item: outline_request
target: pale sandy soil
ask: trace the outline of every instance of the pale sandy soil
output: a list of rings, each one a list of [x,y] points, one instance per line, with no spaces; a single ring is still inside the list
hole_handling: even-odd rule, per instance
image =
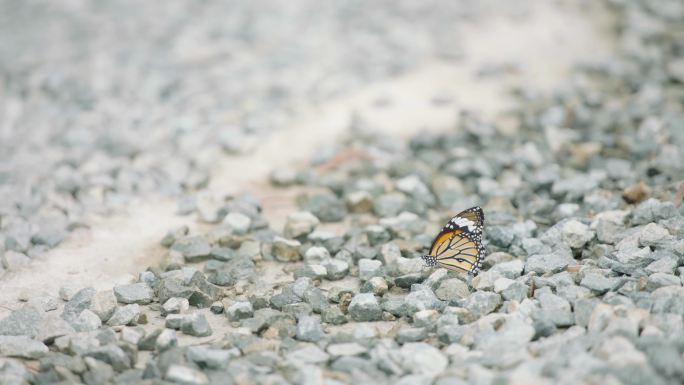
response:
[[[311,156],[320,144],[333,142],[346,133],[352,114],[359,116],[372,127],[404,137],[422,130],[443,130],[454,126],[461,109],[471,110],[495,118],[512,106],[513,99],[506,91],[511,85],[526,84],[543,90],[559,86],[567,81],[570,68],[576,62],[609,57],[612,44],[607,31],[611,20],[596,8],[582,9],[575,5],[540,1],[529,19],[519,20],[493,13],[484,23],[465,25],[462,34],[463,59],[458,63],[426,63],[419,69],[404,76],[380,83],[372,84],[349,96],[320,105],[302,106],[297,118],[285,129],[271,135],[250,154],[225,158],[217,166],[209,189],[217,193],[251,191],[262,200],[265,215],[277,230],[281,228],[286,214],[294,210],[293,191],[272,189],[268,183],[268,172],[281,165],[300,165]],[[128,282],[148,266],[157,264],[164,252],[158,242],[169,229],[184,224],[197,231],[196,218],[176,216],[176,201],[157,197],[139,200],[120,213],[96,219],[90,229],[77,231],[59,246],[21,270],[6,274],[0,283],[0,318],[18,306],[19,293],[57,295],[58,289],[66,284],[81,287],[109,288],[120,282]],[[482,64],[503,64],[514,63],[518,70],[484,78],[475,75]],[[220,331],[207,339],[216,339],[228,330],[225,319],[210,317],[215,330]],[[280,281],[290,277],[276,266],[269,274]],[[158,324],[162,319],[151,319],[151,326]]]

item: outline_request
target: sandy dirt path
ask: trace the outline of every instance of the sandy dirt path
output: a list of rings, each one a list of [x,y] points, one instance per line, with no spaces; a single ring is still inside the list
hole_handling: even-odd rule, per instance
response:
[[[249,190],[262,199],[265,215],[278,228],[295,205],[287,192],[272,189],[267,182],[269,172],[280,165],[299,164],[310,157],[319,145],[333,142],[347,131],[352,114],[359,116],[372,127],[404,137],[421,130],[443,130],[454,126],[460,110],[468,109],[494,118],[513,104],[513,98],[505,92],[511,85],[528,84],[543,90],[566,82],[572,65],[578,61],[601,59],[610,56],[612,43],[607,32],[611,21],[600,11],[559,3],[545,2],[539,4],[528,19],[519,20],[494,13],[483,23],[465,26],[462,34],[463,58],[459,63],[426,63],[419,69],[401,77],[370,85],[346,97],[316,106],[304,106],[297,119],[286,128],[271,135],[251,154],[224,158],[218,166],[208,189],[217,193],[234,193]],[[20,305],[17,299],[21,293],[56,295],[60,286],[71,285],[82,287],[109,288],[115,284],[129,281],[148,266],[156,264],[164,253],[158,242],[169,229],[184,224],[193,228],[197,225],[194,217],[175,216],[176,202],[167,198],[150,197],[137,201],[118,214],[96,219],[89,229],[76,231],[59,246],[20,270],[6,274],[0,282],[0,318]],[[513,70],[489,77],[477,77],[477,71],[484,65],[512,65]]]

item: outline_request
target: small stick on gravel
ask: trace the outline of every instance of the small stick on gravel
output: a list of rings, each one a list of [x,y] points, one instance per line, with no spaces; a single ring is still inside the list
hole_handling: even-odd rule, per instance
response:
[[[316,170],[317,174],[321,175],[337,167],[346,162],[357,160],[372,160],[372,157],[367,153],[365,151],[353,149],[349,149],[340,152],[335,156],[331,159],[317,167]]]
[[[679,207],[681,205],[682,201],[684,198],[684,181],[680,182],[679,187],[675,196],[674,201],[675,206]]]

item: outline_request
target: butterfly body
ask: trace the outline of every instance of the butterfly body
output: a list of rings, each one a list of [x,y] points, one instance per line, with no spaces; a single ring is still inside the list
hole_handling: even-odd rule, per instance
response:
[[[476,206],[463,211],[455,216],[444,226],[431,245],[430,252],[422,258],[427,266],[444,268],[461,272],[465,272],[476,275],[484,258],[485,250],[482,240],[484,217],[482,209]]]

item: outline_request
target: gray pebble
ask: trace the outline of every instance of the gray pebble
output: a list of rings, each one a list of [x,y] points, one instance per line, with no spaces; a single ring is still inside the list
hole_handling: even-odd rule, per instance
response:
[[[528,296],[529,289],[528,285],[521,282],[516,281],[510,285],[500,293],[505,300],[511,300],[515,301],[520,302]]]
[[[391,240],[391,236],[389,232],[382,226],[376,225],[370,225],[365,228],[364,232],[371,246],[375,246],[381,244],[383,244]]]
[[[524,262],[518,259],[509,261],[498,263],[491,268],[490,271],[495,272],[502,276],[510,279],[514,279],[520,276],[524,269]]]
[[[373,210],[373,199],[372,195],[368,192],[364,191],[355,191],[348,194],[345,199],[346,205],[348,210],[352,213],[367,213]]]
[[[657,224],[653,223],[649,223],[641,230],[638,236],[640,246],[657,246],[662,243],[670,237],[669,231],[665,228]]]
[[[290,304],[283,306],[281,310],[283,313],[292,315],[296,320],[304,316],[310,316],[313,312],[313,308],[308,303],[302,302]]]
[[[597,294],[602,294],[608,291],[614,290],[621,282],[620,278],[614,277],[606,277],[602,274],[598,272],[589,272],[585,273],[580,283],[580,285],[587,288],[591,290]]]
[[[73,319],[77,317],[84,310],[90,307],[92,300],[96,293],[95,289],[91,288],[84,288],[75,293],[65,305],[62,315],[63,318],[68,319]]]
[[[30,263],[31,259],[24,253],[12,250],[8,250],[0,255],[0,261],[3,268],[9,271],[15,271],[20,269],[26,266]]]
[[[210,305],[210,311],[214,314],[220,314],[224,312],[224,307],[223,303],[219,301],[216,301]]]
[[[491,242],[491,244],[498,247],[505,248],[509,247],[512,243],[515,237],[512,231],[508,227],[500,226],[488,226],[486,234],[487,239]]]
[[[188,360],[193,362],[201,367],[204,367],[212,369],[222,369],[228,366],[231,359],[239,355],[239,353],[232,350],[215,349],[205,346],[189,346],[186,351],[185,355]]]
[[[403,367],[411,373],[418,374],[424,374],[430,376],[437,376],[445,370],[448,364],[448,359],[444,356],[440,350],[426,343],[420,342],[408,343],[403,345],[399,352],[402,360]]]
[[[190,286],[186,285],[182,279],[174,277],[168,277],[162,279],[158,288],[157,293],[159,298],[159,302],[163,304],[171,298],[189,298],[193,294],[194,290]]]
[[[43,318],[38,332],[35,338],[36,339],[50,345],[57,338],[62,336],[69,335],[76,332],[72,326],[67,321],[55,314],[48,314]]]
[[[175,241],[171,248],[171,249],[179,252],[187,262],[197,262],[209,257],[211,252],[211,247],[207,241],[201,236],[190,236]]]
[[[299,260],[300,256],[299,249],[302,244],[298,241],[294,240],[290,240],[283,238],[279,237],[275,237],[273,241],[273,254],[276,259],[282,262],[290,262]]]
[[[679,257],[671,253],[665,252],[657,252],[652,255],[656,260],[648,265],[645,269],[648,273],[664,273],[673,274],[675,270],[679,264]]]
[[[280,293],[272,296],[270,300],[271,306],[277,309],[279,309],[288,304],[294,304],[292,303],[302,302],[302,298],[294,292],[292,286],[286,286]],[[300,294],[303,296],[303,293]]]
[[[58,294],[60,298],[64,301],[68,301],[81,289],[75,285],[67,285],[60,287]]]
[[[200,337],[208,336],[212,334],[212,329],[209,324],[204,315],[199,313],[193,313],[184,316],[181,322],[180,330],[185,334]]]
[[[330,306],[326,308],[321,312],[321,318],[323,322],[329,323],[335,325],[339,325],[347,322],[347,318],[338,306]]]
[[[326,268],[326,278],[329,280],[338,280],[342,279],[348,275],[349,271],[349,264],[345,261],[338,259],[329,259],[322,264]]]
[[[311,197],[303,204],[303,208],[310,212],[323,222],[336,222],[342,220],[347,213],[346,205],[332,193],[320,193],[322,194],[317,194]]]
[[[425,222],[417,215],[411,212],[405,211],[394,217],[384,218],[380,219],[380,225],[381,225],[389,229],[394,236],[402,238],[408,238],[423,233],[425,229]]]
[[[424,279],[423,274],[419,272],[413,272],[415,273],[410,273],[398,276],[394,278],[394,282],[395,286],[403,288],[409,288],[416,284],[421,283]]]
[[[330,253],[325,247],[317,246],[313,246],[308,249],[304,254],[304,259],[307,263],[316,264],[323,264],[330,260]]]
[[[283,233],[285,237],[292,239],[299,239],[308,235],[313,232],[320,222],[319,219],[310,212],[306,211],[299,212],[296,212],[288,215],[286,221]]]
[[[170,314],[174,314],[185,313],[189,308],[189,302],[187,298],[171,297],[163,303],[162,308],[162,315]]]
[[[348,308],[349,314],[354,320],[362,322],[367,321],[373,321],[380,320],[382,315],[382,310],[376,297],[370,293],[359,293],[354,296]]]
[[[92,357],[85,357],[83,361],[87,364],[88,371],[83,374],[83,379],[85,383],[90,384],[105,384],[109,382],[114,376],[114,369],[108,364],[102,361],[96,359]]]
[[[110,318],[107,322],[107,325],[111,326],[126,325],[135,323],[140,315],[140,308],[138,304],[130,304],[124,306],[118,307]]]
[[[229,306],[226,310],[226,314],[229,320],[233,321],[237,321],[248,318],[252,317],[254,313],[254,310],[250,302],[245,301],[243,302],[236,302]]]
[[[578,298],[574,304],[574,308],[575,324],[584,327],[588,325],[590,317],[595,307],[600,301],[595,298]]]
[[[319,319],[316,317],[308,316],[304,316],[299,319],[297,324],[297,328],[296,335],[297,339],[304,341],[312,342],[316,342],[322,339],[325,335],[323,331]]]
[[[169,382],[187,385],[204,385],[210,383],[207,375],[200,371],[184,366],[176,364],[168,366],[168,369],[164,375],[164,378]]]
[[[122,371],[131,367],[132,363],[130,358],[122,348],[113,344],[106,344],[108,345],[101,346],[91,350],[86,353],[87,357],[92,357],[98,360],[106,363],[112,366],[115,371]]]
[[[460,301],[461,306],[467,309],[474,317],[478,318],[490,313],[497,309],[502,302],[500,295],[492,292],[476,291],[466,298]]]
[[[27,306],[16,310],[0,321],[0,335],[11,335],[15,336],[24,335],[30,337],[34,337],[38,334],[41,327],[41,323],[43,318],[43,314],[35,308],[30,306]]]
[[[539,296],[539,300],[543,314],[557,326],[568,326],[574,324],[574,315],[573,315],[570,303],[566,300],[556,295],[548,293],[544,293]]]
[[[363,284],[360,290],[363,293],[372,293],[378,296],[384,295],[388,290],[388,283],[384,278],[375,276],[371,278]]]
[[[383,218],[396,216],[402,211],[404,210],[407,204],[407,199],[405,195],[398,192],[381,195],[373,201],[373,210],[377,216]]]
[[[431,289],[421,286],[417,289],[415,284],[411,291],[405,298],[405,311],[407,315],[412,316],[414,313],[425,310],[440,310],[444,307],[444,303],[440,301]]]
[[[243,235],[249,232],[252,222],[251,218],[243,213],[237,212],[230,212],[225,216],[222,223],[230,228],[234,234]]]
[[[359,343],[353,342],[346,343],[342,343],[330,344],[326,349],[327,353],[329,353],[332,357],[351,356],[355,356],[363,354],[368,352],[368,348]]]
[[[270,173],[270,180],[274,185],[283,187],[288,186],[294,184],[297,178],[297,174],[296,170],[289,168],[277,168]]]
[[[100,317],[93,312],[85,308],[78,317],[71,322],[72,327],[79,332],[89,331],[93,331],[99,329],[102,324]]]
[[[296,279],[303,277],[312,278],[310,279],[319,280],[327,276],[327,270],[324,265],[314,264],[306,264],[301,267],[295,271],[294,275]]]
[[[92,298],[89,309],[99,317],[102,322],[106,322],[110,318],[114,312],[117,306],[117,300],[112,290],[105,290],[101,291],[98,291]]]
[[[152,289],[145,283],[135,283],[133,284],[114,286],[114,293],[119,303],[130,304],[134,303],[141,304],[147,304],[152,301],[154,293]]]
[[[553,252],[555,253],[533,255],[528,258],[525,264],[525,272],[534,272],[539,274],[552,273],[556,273],[565,269],[569,265],[575,263],[574,259],[562,254]]]
[[[0,353],[4,356],[31,359],[36,359],[41,357],[48,352],[48,347],[41,342],[32,339],[26,336],[0,336]]]
[[[562,232],[562,241],[575,250],[583,247],[594,238],[594,232],[590,230],[589,226],[577,220],[569,220],[563,225]]]
[[[425,340],[429,334],[425,328],[415,327],[405,327],[398,331],[396,337],[395,337],[398,343],[402,344],[410,342],[417,342]]]
[[[121,341],[123,341],[137,346],[144,336],[145,332],[143,328],[139,326],[135,327],[123,327],[121,330]]]
[[[166,328],[161,330],[156,339],[154,343],[154,348],[159,352],[163,352],[173,347],[178,345],[177,335],[175,330]]]
[[[377,260],[365,259],[361,259],[358,261],[359,269],[359,277],[362,281],[366,281],[371,278],[375,276],[382,276],[383,274],[382,262]]]
[[[648,276],[647,289],[652,290],[663,287],[672,286],[681,287],[681,280],[676,276],[672,274],[662,273],[654,273]]]
[[[317,313],[321,313],[329,304],[326,296],[323,291],[315,287],[309,287],[304,293],[303,298],[305,302],[312,306],[313,311]]]
[[[595,223],[597,239],[601,242],[611,244],[617,242],[624,236],[625,224],[625,219],[628,215],[628,211],[614,210],[606,211],[596,214]]]
[[[632,218],[631,222],[636,225],[646,224],[652,222],[657,222],[658,220],[668,218],[676,212],[676,209],[671,202],[661,202],[653,198],[651,198],[644,201],[637,206],[632,213]]]

